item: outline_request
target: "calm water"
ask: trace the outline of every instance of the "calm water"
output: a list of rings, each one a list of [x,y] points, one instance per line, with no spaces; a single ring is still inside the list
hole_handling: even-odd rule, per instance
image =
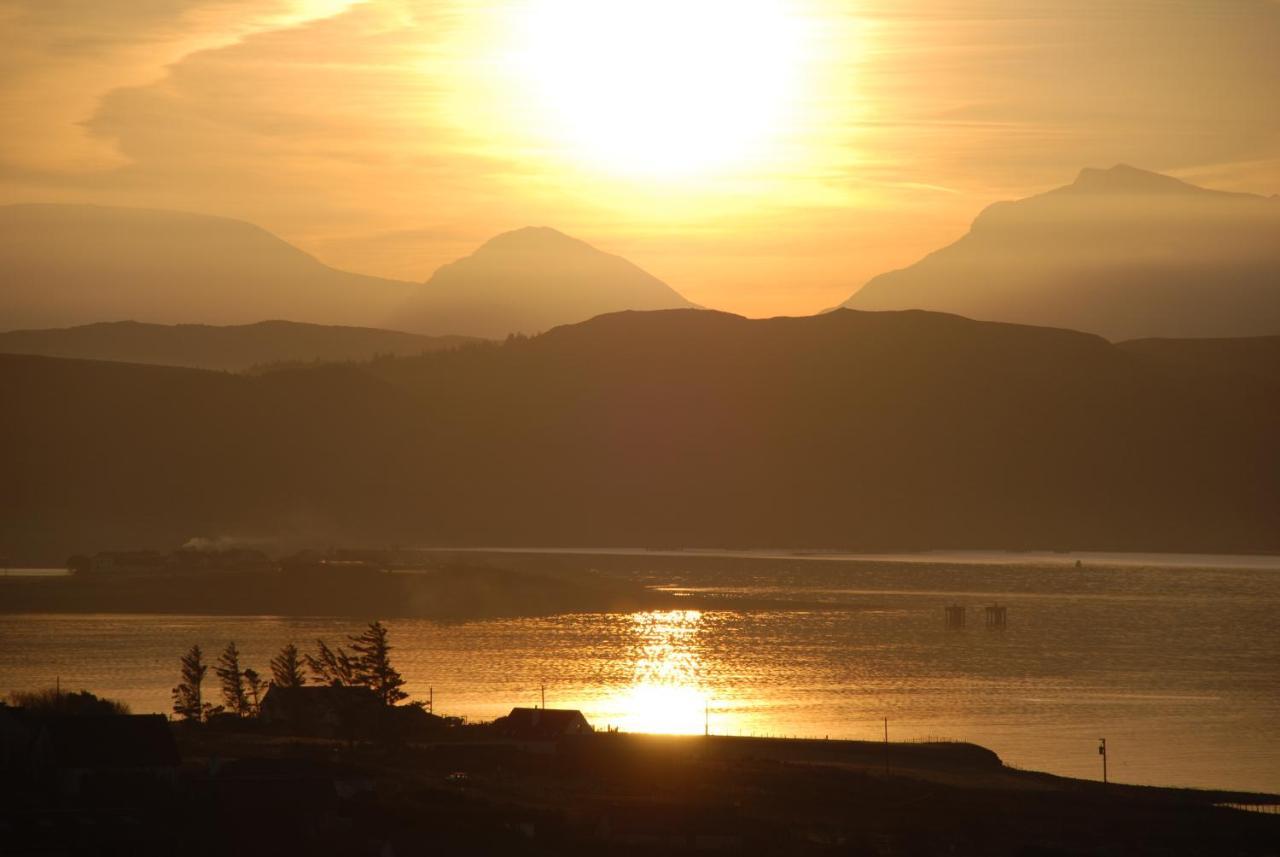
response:
[[[678,571],[646,569],[640,557],[634,575],[648,583],[701,596],[703,609],[442,624],[416,620],[390,621],[398,663],[415,698],[434,690],[437,711],[484,720],[536,701],[545,682],[548,706],[581,707],[596,725],[648,731],[702,732],[705,717],[714,733],[880,738],[885,716],[893,739],[941,737],[974,741],[994,749],[1009,764],[1074,776],[1099,777],[1097,738],[1107,737],[1111,777],[1128,782],[1280,791],[1280,571],[1263,567],[1224,568],[1154,567],[1135,562],[1105,567],[999,563],[806,562],[779,558],[714,571],[694,557]],[[0,690],[51,685],[89,689],[128,701],[136,711],[167,711],[181,651],[197,641],[212,655],[233,638],[250,664],[265,672],[269,655],[290,639],[306,647],[318,636],[333,641],[359,629],[356,621],[268,617],[98,616],[0,616]],[[995,601],[1008,606],[1009,626],[1001,631],[984,628],[982,607]],[[968,628],[947,630],[942,609],[951,602],[968,606]]]

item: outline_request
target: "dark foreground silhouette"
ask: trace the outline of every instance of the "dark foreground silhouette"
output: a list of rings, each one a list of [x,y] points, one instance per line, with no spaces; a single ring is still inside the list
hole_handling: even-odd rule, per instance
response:
[[[276,372],[253,378],[180,369],[0,355],[0,473],[0,543],[11,560],[60,563],[72,552],[182,543],[194,536],[247,536],[336,544],[1068,549],[1263,552],[1280,551],[1280,445],[1280,338],[1113,343],[1071,331],[972,321],[942,314],[837,312],[811,318],[752,320],[704,310],[611,314],[525,340],[351,366]]]
[[[27,770],[0,778],[0,814],[6,854],[254,855],[563,854],[674,854],[687,853],[903,855],[1272,855],[1280,830],[1280,816],[1215,806],[1223,803],[1262,804],[1277,799],[1267,796],[1104,785],[1006,769],[987,749],[964,744],[895,744],[716,737],[670,737],[592,733],[547,739],[514,735],[498,726],[439,729],[433,737],[388,741],[291,737],[253,729],[167,724],[160,717],[104,718],[78,728],[55,722],[50,752]],[[77,739],[89,733],[112,739],[109,750]],[[146,721],[108,729],[108,719]]]

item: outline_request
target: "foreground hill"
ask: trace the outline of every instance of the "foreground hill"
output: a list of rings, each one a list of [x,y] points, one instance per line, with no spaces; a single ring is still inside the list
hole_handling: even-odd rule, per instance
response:
[[[617,311],[686,308],[692,305],[667,285],[621,257],[609,254],[548,227],[530,227],[498,235],[468,256],[441,267],[392,317],[393,326],[416,330],[437,330],[498,339],[512,332],[537,333],[561,324],[583,321],[600,314]]]
[[[1072,185],[1016,202],[996,203],[981,213],[966,236],[912,266],[873,278],[845,304],[850,308],[870,310],[915,308],[958,313],[969,317],[1086,330],[1117,340],[1144,337],[1229,337],[1280,334],[1280,199],[1213,191],[1124,165],[1107,170],[1085,169]]]
[[[0,305],[0,329],[45,328],[127,319],[156,323],[246,324],[274,317],[303,322],[378,325],[411,288],[410,284],[336,270],[258,227],[242,221],[171,211],[78,205],[14,205],[0,207]]]
[[[1280,339],[1110,344],[1096,336],[921,312],[866,313],[843,310],[812,318],[752,320],[704,310],[611,314],[532,338],[355,366],[331,366],[248,377],[192,370],[0,355],[0,396],[10,407],[0,426],[0,553],[57,560],[75,550],[181,543],[194,535],[264,536],[322,543],[833,547],[837,548],[1045,548],[1244,552],[1280,550],[1280,407]]]
[[[235,371],[266,364],[367,360],[379,355],[414,355],[477,341],[466,337],[428,337],[396,331],[354,327],[312,325],[283,321],[268,321],[236,326],[186,325],[159,325],[128,321],[100,323],[62,329],[12,331],[0,333],[0,353],[27,354]]]

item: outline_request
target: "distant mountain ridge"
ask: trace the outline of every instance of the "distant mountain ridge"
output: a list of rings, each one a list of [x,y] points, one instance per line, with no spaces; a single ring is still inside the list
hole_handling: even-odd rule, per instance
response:
[[[1147,337],[1230,337],[1280,334],[1280,199],[1204,189],[1174,178],[1122,165],[1107,169],[1084,169],[1073,184],[1022,200],[992,204],[976,218],[968,234],[911,266],[873,278],[843,305],[854,309],[886,310],[914,308],[955,313],[973,318],[1060,327],[1095,332],[1117,341]]]
[[[872,313],[841,310],[817,317],[752,320],[708,310],[613,313],[525,340],[355,365],[334,365],[253,375],[0,354],[0,481],[0,554],[46,561],[97,549],[180,544],[194,536],[234,535],[317,544],[644,546],[884,549],[1072,549],[1263,553],[1280,550],[1280,337],[1233,340],[1151,340],[1114,345],[1095,335],[917,311]]]
[[[495,236],[468,256],[440,267],[425,285],[419,288],[391,318],[397,327],[420,329],[429,322],[437,329],[494,338],[513,332],[533,333],[615,311],[688,308],[693,306],[672,288],[625,259],[601,251],[584,242],[547,227],[528,227]]]
[[[0,206],[0,330],[45,329],[126,320],[160,324],[244,325],[268,319],[401,330],[428,335],[460,335],[499,338],[515,332],[533,333],[607,312],[689,306],[674,290],[629,262],[547,227],[528,228],[496,236],[470,255],[441,267],[426,285],[336,270],[261,228],[243,221],[182,212],[85,205],[24,204]]]
[[[428,337],[404,332],[354,327],[312,325],[286,321],[268,321],[236,326],[186,325],[161,325],[129,321],[96,323],[73,328],[0,332],[0,352],[233,371],[239,371],[266,364],[352,361],[367,360],[378,355],[414,355],[480,341],[469,337]]]
[[[408,291],[410,284],[336,270],[257,226],[233,219],[171,211],[84,205],[0,205],[0,278],[7,286],[0,294],[0,330],[49,328],[128,319],[152,323],[248,324],[276,317],[300,322],[376,326]]]

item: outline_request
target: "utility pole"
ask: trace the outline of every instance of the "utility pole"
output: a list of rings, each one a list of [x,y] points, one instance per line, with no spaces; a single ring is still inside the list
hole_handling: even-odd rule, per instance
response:
[[[1104,784],[1108,784],[1107,759],[1106,738],[1100,738],[1100,743],[1098,748],[1098,752],[1101,757],[1102,765],[1103,780]]]
[[[545,693],[545,684],[541,684],[541,705],[542,709],[546,710]]]
[[[889,754],[888,720],[886,716],[884,719],[884,752],[885,774],[888,775],[890,771]]]
[[[428,712],[434,715],[433,692],[433,687],[429,688]]]
[[[704,737],[709,736],[709,702],[704,700]]]

